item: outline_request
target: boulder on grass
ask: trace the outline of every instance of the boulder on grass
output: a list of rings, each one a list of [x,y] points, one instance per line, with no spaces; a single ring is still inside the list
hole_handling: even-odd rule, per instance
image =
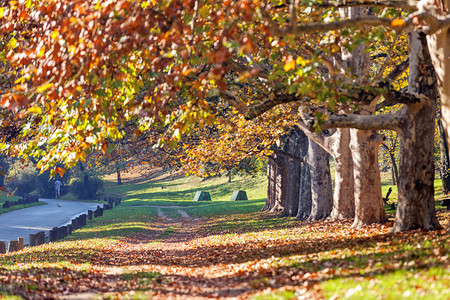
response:
[[[246,191],[239,190],[235,190],[232,195],[230,201],[237,201],[248,200],[247,196]]]
[[[211,197],[209,193],[210,192],[201,191],[197,191],[194,197],[193,201],[211,201]]]

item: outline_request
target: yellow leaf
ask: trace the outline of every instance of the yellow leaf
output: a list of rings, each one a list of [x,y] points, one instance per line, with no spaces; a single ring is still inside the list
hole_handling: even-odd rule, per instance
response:
[[[400,27],[405,26],[405,22],[404,20],[400,18],[397,18],[393,20],[392,19],[391,26],[396,27]]]
[[[43,57],[43,56],[45,53],[45,46],[41,47],[37,56],[38,57]]]
[[[52,87],[53,85],[53,83],[48,83],[43,85],[42,85],[36,89],[36,92],[39,93],[43,92]]]
[[[291,55],[290,58],[289,56],[287,60],[286,60],[283,69],[284,67],[285,72],[289,72],[287,71],[291,70],[295,69],[295,66],[296,64]]]
[[[73,55],[74,54],[77,47],[73,45],[70,45],[68,48],[70,54]]]
[[[4,8],[2,7],[0,7],[0,18],[3,18],[4,14]]]
[[[36,114],[40,114],[42,111],[40,107],[30,107],[28,110],[28,112]]]
[[[52,39],[56,39],[59,35],[59,31],[55,29],[52,33],[51,36]]]

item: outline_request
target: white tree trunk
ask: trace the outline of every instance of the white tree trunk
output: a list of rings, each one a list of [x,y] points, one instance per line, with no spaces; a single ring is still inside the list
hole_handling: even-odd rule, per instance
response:
[[[351,129],[351,147],[353,154],[354,173],[355,185],[355,220],[352,226],[354,228],[358,228],[368,224],[385,221],[385,216],[384,203],[382,199],[380,174],[378,162],[378,148],[382,141],[382,137],[374,131]]]
[[[423,45],[418,33],[413,32],[408,33],[410,44],[410,62],[409,91],[427,97],[422,97],[419,103],[408,105],[400,135],[400,142],[402,154],[400,162],[400,177],[398,187],[399,193],[398,206],[393,231],[397,232],[421,228],[430,230],[442,228],[436,219],[434,200],[434,136],[435,102],[437,95],[434,72],[427,49],[423,47],[425,36]]]
[[[333,134],[334,143],[333,144],[333,149],[335,164],[335,187],[333,203],[333,209],[329,218],[332,220],[336,220],[350,218],[354,218],[355,214],[354,180],[352,154],[350,148],[350,129],[338,129],[336,133]]]
[[[441,116],[447,139],[447,143],[450,144],[450,29],[440,30],[434,34],[426,36],[430,55],[436,74],[439,90],[441,102]],[[442,0],[438,1],[430,0],[423,0],[418,6],[422,9],[436,14],[437,15],[443,15],[448,14],[450,7],[450,0]]]
[[[378,148],[381,143],[381,137],[374,131],[367,131],[350,129],[351,147],[353,158],[354,192],[355,208],[355,220],[352,227],[360,227],[372,223],[385,221],[384,205],[381,192],[381,181],[378,163]],[[342,58],[355,76],[363,78],[369,74],[370,62],[370,58],[366,50],[366,46],[363,44],[358,46],[350,53],[343,50]],[[367,8],[358,7],[339,10],[342,16],[350,18],[362,17],[367,15]],[[374,114],[375,102],[368,105],[363,105],[359,114]]]
[[[312,202],[311,213],[308,220],[316,220],[328,217],[331,213],[333,202],[331,179],[329,163],[329,154],[313,141],[309,139],[309,145],[307,158],[307,162],[310,167],[311,181],[311,192]]]

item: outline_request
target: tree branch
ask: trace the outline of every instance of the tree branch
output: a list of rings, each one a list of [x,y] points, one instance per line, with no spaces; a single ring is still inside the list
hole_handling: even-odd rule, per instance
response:
[[[288,152],[280,149],[274,148],[272,150],[274,153],[282,155],[290,158],[300,162],[303,162],[303,158],[299,157]]]
[[[331,1],[324,0],[319,3],[315,2],[313,6],[316,7],[323,8],[336,7],[334,8],[353,7],[362,7],[360,6],[367,7],[372,6],[389,7],[409,9],[413,9],[417,8],[418,0],[360,0],[335,1],[329,0]],[[274,8],[283,8],[291,2],[290,0],[287,0],[285,4],[274,6]]]
[[[330,115],[328,119],[322,123],[318,125],[321,130],[333,128],[354,128],[364,130],[390,130],[399,131],[405,111],[406,110],[402,109],[394,114],[370,115],[344,114],[336,114]],[[303,121],[310,130],[313,130],[316,120],[311,116],[303,116]]]
[[[323,32],[367,25],[370,26],[383,26],[400,32],[412,27],[418,27],[426,34],[432,34],[441,29],[444,29],[450,27],[450,15],[442,16],[438,15],[434,15],[428,12],[417,12],[403,19],[399,22],[395,22],[397,19],[382,18],[374,16],[367,16],[326,23],[319,23],[319,22],[307,24],[292,25],[282,28],[278,26],[267,13],[265,13],[268,21],[271,23],[274,35],[283,36]]]
[[[231,70],[235,71],[236,72],[248,72],[253,76],[259,77],[262,78],[267,79],[269,75],[268,71],[258,67],[251,67],[245,64],[239,62],[233,59],[231,59],[227,61],[227,66],[229,66]]]

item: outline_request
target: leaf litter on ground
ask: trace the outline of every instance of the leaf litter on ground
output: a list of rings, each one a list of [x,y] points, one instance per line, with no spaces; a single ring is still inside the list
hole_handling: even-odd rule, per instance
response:
[[[44,245],[0,256],[0,295],[14,295],[27,299],[63,299],[69,295],[88,293],[98,298],[121,299],[135,298],[174,299],[234,298],[239,299],[362,299],[391,299],[413,295],[425,299],[450,298],[449,237],[444,231],[414,231],[395,234],[390,233],[393,223],[375,224],[359,229],[350,229],[352,220],[303,222],[260,213],[223,215],[192,219],[186,218],[172,219],[156,217],[131,220],[112,219],[102,227],[86,227],[63,241]],[[438,216],[444,225],[448,220],[447,214],[442,211]],[[114,231],[133,227],[132,231]]]

